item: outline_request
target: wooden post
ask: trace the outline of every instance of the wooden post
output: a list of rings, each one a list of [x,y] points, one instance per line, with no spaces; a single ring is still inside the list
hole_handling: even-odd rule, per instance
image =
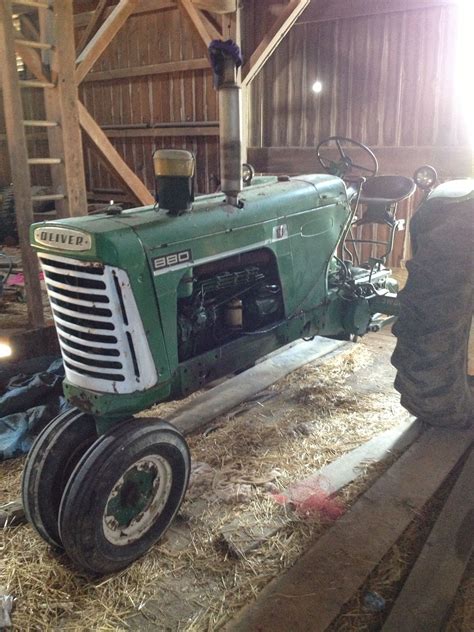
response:
[[[44,324],[41,287],[39,277],[39,265],[35,254],[29,244],[29,228],[33,220],[33,210],[31,196],[31,184],[28,163],[26,139],[23,121],[23,106],[17,72],[14,35],[12,21],[11,0],[3,0],[0,4],[0,53],[2,73],[5,119],[11,170],[13,177],[13,186],[17,224],[21,250],[26,292],[29,326],[40,327]]]
[[[67,0],[55,0],[52,10],[40,11],[41,40],[54,44],[54,51],[43,51],[43,62],[50,67],[52,77],[56,84],[55,88],[45,91],[45,107],[48,120],[60,122],[60,126],[48,128],[48,136],[50,156],[61,159],[61,163],[51,168],[53,187],[56,193],[63,193],[67,199],[57,202],[56,206],[59,217],[87,215],[87,199],[82,142],[78,110],[78,93],[74,76],[76,60],[75,55],[72,4]]]

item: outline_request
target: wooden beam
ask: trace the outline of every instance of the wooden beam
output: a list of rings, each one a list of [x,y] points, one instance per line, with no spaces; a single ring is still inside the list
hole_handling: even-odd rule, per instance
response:
[[[400,458],[386,473],[381,476],[331,528],[308,549],[296,563],[264,588],[255,601],[249,604],[236,619],[226,625],[226,632],[244,632],[260,630],[283,632],[290,630],[310,630],[314,632],[324,632],[338,615],[343,605],[351,598],[436,491],[472,444],[474,437],[474,428],[463,431],[446,428],[430,428]],[[419,628],[433,631],[439,628]]]
[[[143,183],[138,177],[128,166],[110,142],[105,134],[89,113],[82,103],[78,100],[79,116],[80,124],[89,137],[116,174],[126,185],[136,198],[144,205],[149,205],[155,202],[154,198]]]
[[[322,2],[313,0],[310,5],[298,19],[298,23],[331,21],[341,19],[350,19],[360,17],[365,17],[396,12],[402,12],[425,9],[442,6],[456,6],[459,0],[332,0],[332,2]]]
[[[22,262],[25,281],[26,294],[29,324],[34,327],[42,327],[44,322],[38,260],[30,245],[29,238],[29,229],[33,219],[33,209],[31,195],[31,187],[25,131],[23,123],[23,108],[16,64],[15,42],[12,21],[11,0],[3,0],[0,4],[0,51],[5,123],[8,140],[8,146],[15,202],[15,210],[22,257]]]
[[[132,12],[132,14],[139,14],[169,9],[173,8],[177,8],[177,0],[140,0]],[[76,28],[86,27],[94,12],[90,11],[88,12],[80,13],[75,15],[74,22]],[[114,7],[109,7],[105,13],[106,18],[112,11]]]
[[[311,0],[292,0],[282,11],[270,30],[265,36],[244,67],[242,73],[243,78],[241,83],[245,86],[249,84],[258,73],[305,9]]]
[[[114,37],[123,25],[135,7],[137,0],[121,0],[99,29],[92,39],[77,58],[77,67],[75,73],[76,84],[80,84],[86,75],[104,51]]]
[[[237,0],[192,0],[192,4],[193,4],[199,9],[205,10],[214,13],[218,14],[222,14],[233,13],[237,11],[238,6]]]
[[[379,170],[380,174],[403,175],[411,175],[420,166],[424,164],[431,164],[436,167],[441,179],[464,177],[471,177],[471,150],[468,146],[464,147],[453,146],[449,147],[376,147],[371,147],[379,160]],[[271,147],[257,148],[253,147],[248,150],[250,163],[260,172],[278,174],[294,175],[304,173],[324,173],[317,160],[315,147]],[[353,156],[355,162],[361,154],[356,152]]]
[[[178,409],[170,416],[169,421],[181,432],[186,435],[197,430],[202,430],[205,424],[228,412],[241,403],[250,400],[262,391],[286,376],[291,372],[311,362],[323,363],[336,355],[351,352],[352,345],[347,342],[336,341],[316,336],[314,341],[308,342],[299,341],[294,344],[287,345],[246,371],[218,385],[211,390],[197,396],[192,402],[192,407],[189,402]]]
[[[99,22],[102,18],[107,5],[108,0],[99,0],[99,2],[80,38],[79,42],[76,48],[77,53],[80,53],[88,42],[90,38],[94,33]]]
[[[472,482],[474,478],[474,452],[471,453],[445,505],[394,605],[387,620],[382,628],[382,632],[415,632],[425,630],[441,630],[447,613],[453,601],[473,548],[474,520],[474,498],[472,490]]]
[[[266,519],[255,521],[254,512],[242,510],[230,523],[221,526],[219,540],[234,557],[246,557],[248,553],[260,547],[283,528],[288,528],[295,519],[294,507],[299,508],[310,502],[316,491],[323,489],[326,496],[332,496],[339,492],[347,485],[363,476],[367,464],[379,463],[395,454],[401,454],[418,438],[422,431],[422,422],[415,421],[408,425],[404,423],[373,438],[350,452],[345,453],[304,480],[294,483],[285,491],[280,494],[287,498],[286,506],[291,505],[291,512],[286,509],[277,515],[271,515]]]
[[[219,125],[214,126],[190,127],[163,127],[147,128],[109,129],[105,130],[106,136],[110,138],[132,138],[155,137],[194,137],[219,136]]]
[[[169,74],[179,72],[186,72],[196,70],[201,70],[210,69],[209,58],[198,58],[200,59],[187,60],[172,62],[167,62],[155,64],[110,70],[90,73],[85,77],[84,82],[101,81],[107,81],[127,78],[141,76],[148,76],[160,74]]]
[[[217,39],[221,39],[222,35],[209,21],[202,13],[200,10],[195,7],[191,0],[179,0],[179,6],[185,15],[190,19],[193,24],[206,48],[206,50],[212,40]]]
[[[177,0],[140,0],[133,12],[135,14],[140,14],[155,11],[173,8],[177,9]]]

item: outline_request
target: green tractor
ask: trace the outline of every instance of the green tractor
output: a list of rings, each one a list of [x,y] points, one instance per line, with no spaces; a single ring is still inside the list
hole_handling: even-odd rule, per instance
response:
[[[285,177],[261,177],[242,185],[238,89],[235,60],[223,51],[218,76],[221,118],[221,162],[222,192],[193,199],[194,157],[186,151],[158,150],[154,156],[157,187],[157,205],[123,211],[114,207],[104,214],[34,224],[30,233],[43,269],[66,371],[64,390],[72,408],[52,421],[37,438],[28,457],[23,480],[23,500],[28,520],[49,544],[62,548],[79,567],[94,573],[110,573],[125,567],[147,551],[168,528],[184,499],[190,472],[190,456],[185,439],[170,423],[160,419],[135,419],[133,415],[160,402],[186,396],[219,377],[244,369],[265,355],[295,340],[323,336],[346,338],[363,335],[397,319],[395,330],[398,341],[393,361],[399,371],[396,384],[409,411],[430,423],[457,427],[470,423],[473,408],[472,387],[466,368],[473,299],[472,235],[474,203],[474,181],[462,180],[444,184],[427,193],[411,225],[414,255],[406,288],[397,296],[397,285],[386,265],[400,221],[396,217],[396,204],[414,193],[415,185],[411,177],[377,176],[377,161],[370,149],[349,139],[333,138],[319,144],[317,156],[328,173]],[[388,239],[377,244],[381,253],[365,262],[358,260],[354,226],[374,222],[387,227]],[[430,168],[421,169],[415,179],[428,189],[434,184]]]

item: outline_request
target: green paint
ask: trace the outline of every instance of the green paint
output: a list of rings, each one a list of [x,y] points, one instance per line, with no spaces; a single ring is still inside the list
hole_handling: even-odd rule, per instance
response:
[[[48,226],[58,226],[84,231],[92,237],[91,251],[78,252],[47,248],[34,242],[33,230],[42,224],[31,226],[32,245],[36,250],[87,261],[93,261],[120,268],[127,272],[158,374],[158,383],[152,388],[127,395],[105,393],[84,389],[65,381],[64,389],[67,399],[74,405],[96,416],[99,433],[105,432],[111,425],[159,402],[186,395],[214,377],[246,367],[263,355],[291,341],[316,334],[337,335],[346,332],[363,333],[369,310],[365,299],[353,306],[328,286],[328,271],[335,266],[333,256],[351,217],[344,183],[337,177],[326,175],[307,175],[280,182],[275,178],[261,178],[259,183],[242,190],[243,207],[239,209],[226,204],[222,194],[204,196],[196,200],[192,212],[176,217],[149,207],[128,210],[119,215],[108,216],[104,214],[48,222]],[[177,300],[189,292],[186,282],[196,265],[236,254],[266,248],[274,257],[281,287],[284,306],[284,320],[265,334],[240,338],[186,362],[179,362],[177,339]],[[168,256],[189,252],[188,265],[155,270]]]
[[[129,526],[132,520],[141,513],[149,506],[153,499],[155,488],[155,480],[158,475],[156,471],[148,470],[139,470],[136,468],[131,468],[125,475],[122,483],[115,496],[108,501],[106,509],[106,518],[111,517],[115,519],[119,527],[123,528]]]

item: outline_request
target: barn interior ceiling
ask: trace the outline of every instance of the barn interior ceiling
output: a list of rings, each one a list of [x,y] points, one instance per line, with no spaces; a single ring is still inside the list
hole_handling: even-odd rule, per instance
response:
[[[469,121],[461,112],[472,110],[471,81],[465,81],[466,72],[455,58],[470,60],[471,2],[461,0],[325,1],[282,0],[267,2],[244,0],[241,13],[241,29],[244,58],[243,80],[247,119],[248,158],[261,172],[292,173],[317,170],[314,149],[320,139],[335,134],[355,137],[376,149],[383,172],[409,174],[422,162],[434,162],[444,178],[471,172],[472,156],[466,130]],[[154,185],[151,155],[157,147],[189,148],[196,154],[198,167],[197,188],[200,192],[212,191],[219,179],[218,150],[219,112],[205,47],[212,38],[236,35],[232,14],[218,14],[215,0],[144,0],[137,2],[102,0],[77,0],[73,3],[77,61],[76,78],[79,85],[79,113],[83,130],[87,191],[96,199],[146,203]],[[27,117],[42,116],[43,103],[34,89],[24,93],[24,106]],[[44,156],[47,140],[43,130],[29,130],[28,137],[32,156]],[[37,28],[33,13],[23,12],[19,15],[25,37],[31,38]],[[38,164],[31,169],[34,180],[49,185],[50,169]],[[10,182],[8,161],[1,161],[0,185]],[[396,264],[406,258],[406,242],[393,254]],[[0,136],[0,151],[5,152],[5,135]],[[224,10],[233,9],[233,0],[226,1]],[[410,217],[410,205],[402,213]]]

